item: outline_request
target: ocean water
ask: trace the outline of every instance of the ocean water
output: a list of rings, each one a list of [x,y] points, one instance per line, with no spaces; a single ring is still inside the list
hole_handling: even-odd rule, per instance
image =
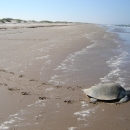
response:
[[[68,85],[80,85],[89,86],[102,83],[115,82],[120,84],[124,87],[129,87],[130,67],[130,28],[126,27],[112,26],[108,25],[100,25],[100,27],[107,27],[108,29],[105,34],[101,40],[94,40],[91,34],[84,34],[84,37],[89,38],[93,44],[76,52],[72,54],[69,54],[67,58],[58,66],[53,70],[54,75],[51,75],[49,82],[50,82],[57,85],[57,84]],[[112,36],[115,35],[115,37]]]
[[[117,50],[119,51],[119,55],[113,57],[108,61],[107,62],[108,66],[112,69],[104,78],[101,78],[101,81],[110,81],[110,82],[114,80],[115,78],[116,80],[116,82],[121,84],[122,86],[126,87],[130,87],[129,82],[130,84],[130,66],[129,68],[130,64],[130,28],[128,27],[111,26],[107,26],[108,28],[108,32],[117,34],[119,38],[115,41],[119,44]]]

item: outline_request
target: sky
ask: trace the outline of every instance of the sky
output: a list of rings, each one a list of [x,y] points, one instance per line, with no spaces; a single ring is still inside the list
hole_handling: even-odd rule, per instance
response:
[[[79,22],[91,23],[106,24],[130,24],[130,0],[0,0],[0,19],[3,18],[17,18],[25,20],[34,20],[39,21],[43,20],[58,21]]]

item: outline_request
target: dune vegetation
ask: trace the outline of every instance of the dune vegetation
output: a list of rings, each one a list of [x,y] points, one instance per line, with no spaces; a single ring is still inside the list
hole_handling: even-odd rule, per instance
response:
[[[3,23],[71,23],[73,22],[61,21],[55,21],[55,22],[47,20],[38,21],[32,20],[23,20],[19,19],[7,18],[4,18],[0,19],[0,21],[1,25]]]

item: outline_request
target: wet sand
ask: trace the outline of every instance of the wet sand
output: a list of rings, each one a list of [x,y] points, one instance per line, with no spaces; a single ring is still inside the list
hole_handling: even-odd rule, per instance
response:
[[[8,27],[0,29],[0,80],[0,114],[0,130],[8,129],[11,130],[49,130],[86,130],[86,129],[90,130],[103,129],[108,130],[112,129],[117,130],[126,130],[130,128],[129,122],[130,118],[129,110],[130,104],[129,102],[124,104],[118,105],[114,103],[105,103],[101,102],[94,104],[89,103],[89,98],[85,96],[82,90],[91,86],[101,82],[100,78],[105,77],[112,69],[105,64],[111,56],[116,56],[118,52],[109,52],[109,48],[117,48],[118,45],[112,40],[118,38],[117,35],[106,32],[106,29],[98,27],[97,25],[91,24],[66,24],[68,25],[45,26],[25,27],[18,27],[12,28]],[[85,57],[82,68],[80,64],[74,68],[74,63],[79,63],[80,59],[80,55],[97,43],[103,43],[103,48],[93,48],[93,50],[96,54],[97,50],[103,52],[99,55],[90,55],[90,51]],[[86,71],[84,74],[84,67]],[[76,62],[75,57],[77,58],[77,62]]]

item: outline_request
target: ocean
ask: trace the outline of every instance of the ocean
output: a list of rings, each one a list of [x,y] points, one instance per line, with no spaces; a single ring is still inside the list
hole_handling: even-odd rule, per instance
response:
[[[90,39],[93,44],[76,52],[72,54],[69,54],[66,58],[58,67],[54,69],[54,75],[52,75],[50,80],[48,81],[57,85],[59,84],[66,85],[80,85],[89,86],[102,83],[115,82],[120,84],[124,87],[129,87],[130,67],[130,28],[128,27],[121,27],[113,25],[99,25],[100,27],[107,28],[106,34],[104,35],[103,39],[93,39],[92,34],[84,34],[84,37]]]
[[[113,81],[113,79],[116,79],[116,82],[121,84],[124,87],[129,87],[130,80],[129,82],[130,74],[130,66],[129,68],[130,64],[130,27],[111,26],[108,26],[108,32],[114,33],[118,35],[118,37],[120,38],[116,39],[116,44],[117,42],[118,46],[116,50],[117,52],[118,50],[119,54],[117,56],[113,57],[108,61],[107,60],[108,66],[110,66],[112,70],[104,79],[101,80]]]

